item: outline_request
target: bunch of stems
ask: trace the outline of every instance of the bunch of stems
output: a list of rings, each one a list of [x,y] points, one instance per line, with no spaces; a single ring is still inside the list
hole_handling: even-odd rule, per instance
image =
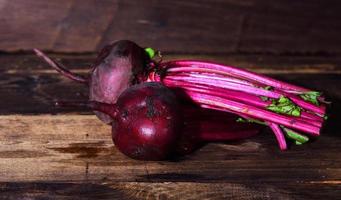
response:
[[[320,132],[325,116],[326,108],[323,96],[318,92],[312,91],[306,88],[300,87],[243,69],[209,62],[186,60],[178,60],[174,61],[164,62],[154,66],[155,70],[150,73],[148,80],[162,82],[167,86],[173,88],[180,88],[196,103],[202,107],[236,114],[242,117],[243,121],[260,123],[269,126],[272,130],[278,142],[280,149],[284,150],[287,149],[286,136],[297,141],[297,145],[306,142],[303,138],[309,138],[303,135],[318,136]]]

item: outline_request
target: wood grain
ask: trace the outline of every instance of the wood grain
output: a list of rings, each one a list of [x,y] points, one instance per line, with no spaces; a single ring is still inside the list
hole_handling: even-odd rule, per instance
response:
[[[125,39],[131,39],[145,46],[151,46],[167,52],[180,53],[217,53],[224,54],[229,52],[292,53],[318,53],[337,54],[341,53],[340,24],[341,15],[339,11],[341,6],[340,1],[331,0],[327,1],[310,0],[292,1],[277,0],[270,3],[266,0],[249,0],[245,1],[229,0],[214,0],[209,2],[202,0],[183,1],[179,0],[168,1],[156,0],[132,0],[128,1],[120,0],[61,0],[55,1],[33,0],[2,0],[0,4],[0,50],[8,51],[29,50],[35,47],[53,51],[66,52],[91,52],[99,50],[102,46],[114,40]]]
[[[339,138],[332,135],[325,135],[314,142],[300,147],[293,147],[287,152],[278,151],[275,140],[269,132],[264,132],[260,135],[250,139],[238,142],[220,143],[207,145],[193,154],[177,160],[158,162],[143,162],[130,159],[119,153],[111,142],[110,127],[104,125],[92,115],[43,115],[33,116],[11,115],[9,116],[0,116],[0,183],[0,193],[18,198],[27,195],[32,195],[36,197],[51,197],[51,191],[57,195],[64,195],[68,196],[77,195],[83,197],[93,191],[93,195],[103,197],[113,197],[117,196],[153,199],[161,198],[170,199],[198,199],[207,198],[220,199],[238,197],[245,199],[263,198],[274,199],[278,194],[281,198],[308,197],[315,198],[322,197],[326,198],[340,195],[341,165],[339,146]],[[15,189],[21,193],[11,193]],[[328,157],[324,152],[328,148]],[[90,186],[94,189],[86,191]]]
[[[109,183],[100,184],[92,183],[49,182],[16,182],[12,183],[2,183],[0,191],[1,196],[0,199],[49,199],[53,196],[53,199],[117,199],[129,200],[142,199],[168,199],[172,200],[183,199],[187,200],[202,199],[212,199],[216,200],[225,199],[240,199],[244,200],[253,199],[317,199],[329,198],[332,199],[339,194],[338,188],[334,191],[328,191],[324,185],[320,184],[316,184],[302,183],[296,187],[296,190],[288,190],[287,188],[279,189],[269,184],[260,183],[256,185],[252,185],[231,183],[208,183],[186,182],[169,182],[161,183],[139,182],[131,183],[127,182]],[[309,193],[299,190],[303,187],[308,187],[313,190],[318,188],[320,193]]]

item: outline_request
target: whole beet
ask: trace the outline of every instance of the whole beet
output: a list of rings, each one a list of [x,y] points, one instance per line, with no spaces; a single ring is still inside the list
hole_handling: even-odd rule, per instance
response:
[[[175,95],[166,87],[159,83],[154,83],[145,83],[133,86],[122,93],[116,103],[118,110],[116,116],[113,116],[115,123],[112,124],[112,137],[115,144],[119,149],[122,152],[132,158],[146,160],[161,160],[165,159],[175,150],[174,147],[181,132],[182,126],[182,117],[181,110]]]
[[[59,63],[50,58],[38,49],[34,49],[35,53],[40,57],[41,57],[52,67],[65,76],[75,81],[88,84],[89,86],[89,101],[97,101],[110,104],[114,104],[121,93],[126,89],[132,85],[140,83],[147,79],[148,69],[147,65],[151,61],[144,49],[133,42],[128,40],[120,40],[104,47],[99,54],[95,62],[92,66],[91,72],[89,76],[85,77],[71,72]],[[110,124],[113,120],[107,115],[100,112],[95,112],[98,117],[105,123]]]
[[[167,159],[170,155],[176,151],[175,147],[182,132],[183,124],[183,117],[181,108],[175,95],[170,89],[157,82],[145,82],[145,83],[134,85],[127,89],[120,95],[115,104],[102,103],[97,101],[81,102],[59,102],[58,105],[63,106],[76,106],[87,107],[106,114],[111,117],[112,122],[112,138],[115,145],[120,151],[131,158],[143,160],[162,160]]]

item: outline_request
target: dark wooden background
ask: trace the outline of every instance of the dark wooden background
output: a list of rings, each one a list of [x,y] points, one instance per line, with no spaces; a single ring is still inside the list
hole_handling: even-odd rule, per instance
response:
[[[0,0],[0,199],[293,199],[341,199],[341,103],[341,1],[327,0],[273,0],[190,0],[184,1],[136,0]],[[265,128],[259,135],[246,140],[208,144],[193,154],[172,161],[156,162],[147,162],[131,160],[116,150],[110,138],[110,128],[99,121],[91,112],[77,109],[56,109],[52,104],[56,99],[71,100],[86,100],[88,95],[87,88],[64,78],[32,54],[31,49],[35,47],[48,51],[50,56],[57,58],[72,70],[85,75],[97,52],[105,43],[120,39],[131,39],[144,46],[150,46],[162,50],[166,60],[182,58],[204,59],[241,67],[276,78],[324,92],[333,103],[329,109],[329,119],[323,128],[321,137],[307,144],[300,146],[291,145],[289,151],[281,152],[278,148],[274,136]]]
[[[0,50],[10,51],[29,50],[35,47],[47,50],[62,52],[94,52],[110,41],[124,38],[133,40],[143,45],[152,46],[166,52],[179,53],[217,53],[221,54],[234,52],[255,53],[320,53],[337,54],[341,53],[341,11],[341,2],[337,0],[301,0],[297,1],[283,0],[270,1],[266,0],[191,0],[187,1],[179,0],[99,0],[55,0],[51,1],[41,0],[1,0],[0,5]]]

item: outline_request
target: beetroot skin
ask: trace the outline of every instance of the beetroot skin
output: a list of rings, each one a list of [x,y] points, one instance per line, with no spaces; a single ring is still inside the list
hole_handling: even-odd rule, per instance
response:
[[[149,58],[146,53],[145,50],[132,41],[125,40],[121,40],[105,47],[100,53],[94,66],[89,81],[90,81],[89,88],[89,99],[92,101],[97,101],[112,104],[114,104],[121,93],[126,89],[132,85],[143,82],[147,76],[147,72],[146,65]],[[100,119],[106,123],[111,123],[111,118],[102,113],[96,112],[96,114]]]
[[[146,82],[144,83],[135,85],[130,87],[121,94],[117,100],[116,104],[110,104],[94,101],[90,101],[86,103],[74,102],[58,102],[58,106],[76,106],[87,107],[105,114],[111,117],[112,125],[112,138],[117,148],[123,153],[131,158],[143,160],[162,160],[166,159],[174,152],[177,141],[182,132],[183,124],[183,118],[181,109],[175,94],[169,89],[160,83],[152,82]]]
[[[97,101],[110,104],[114,104],[119,96],[123,91],[131,86],[146,81],[149,72],[147,66],[150,61],[149,57],[144,49],[133,42],[128,40],[120,40],[104,47],[98,56],[95,62],[92,66],[91,74],[87,77],[83,77],[77,74],[71,72],[60,64],[50,58],[38,49],[34,49],[35,53],[42,58],[52,67],[65,76],[75,81],[88,84],[89,86],[89,97],[90,101]],[[113,120],[107,115],[99,112],[95,112],[98,117],[105,123],[110,124]]]
[[[172,152],[182,129],[182,117],[181,110],[175,95],[166,87],[158,83],[149,82],[133,86],[121,94],[116,104],[117,108],[119,109],[117,114],[114,118],[115,122],[112,126],[112,135],[114,143],[116,144],[120,151],[132,158],[147,160],[162,160],[167,158]]]

